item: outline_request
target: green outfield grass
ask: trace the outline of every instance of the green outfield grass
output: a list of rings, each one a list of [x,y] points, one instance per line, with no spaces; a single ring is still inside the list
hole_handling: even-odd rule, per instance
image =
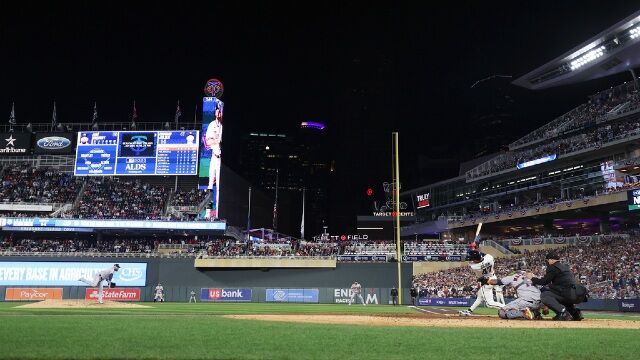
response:
[[[636,359],[640,333],[636,330],[558,329],[506,329],[399,327],[381,327],[354,325],[317,325],[228,319],[219,315],[228,314],[274,314],[297,313],[366,314],[408,314],[416,311],[407,307],[286,304],[152,304],[146,309],[60,309],[18,309],[16,303],[0,303],[0,359],[287,359],[455,359],[474,358],[503,359]]]

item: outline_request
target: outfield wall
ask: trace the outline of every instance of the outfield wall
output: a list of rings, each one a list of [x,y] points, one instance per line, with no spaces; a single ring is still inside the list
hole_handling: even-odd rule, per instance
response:
[[[166,301],[188,301],[190,290],[196,291],[198,300],[202,288],[227,288],[254,289],[252,301],[265,301],[266,289],[288,288],[295,289],[313,288],[319,290],[319,303],[335,303],[335,289],[348,289],[353,281],[357,281],[372,294],[376,294],[378,303],[388,303],[390,288],[397,283],[397,263],[338,263],[335,268],[285,268],[239,269],[220,268],[212,269],[195,269],[194,259],[184,258],[169,259],[147,258],[114,258],[14,257],[3,257],[0,261],[0,268],[3,262],[103,262],[124,263],[143,262],[147,264],[147,286],[140,288],[139,298],[143,301],[152,301],[154,288],[160,282],[164,286]],[[6,288],[25,287],[54,287],[62,288],[63,299],[84,299],[86,287],[74,286],[28,286],[12,285],[10,286],[0,286],[0,301],[5,301]],[[403,274],[402,278],[403,296],[408,299],[408,290],[411,284],[412,263],[403,263],[402,268]]]

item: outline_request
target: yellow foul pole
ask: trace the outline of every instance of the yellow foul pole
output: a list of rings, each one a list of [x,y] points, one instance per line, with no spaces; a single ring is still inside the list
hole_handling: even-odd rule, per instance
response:
[[[395,230],[394,235],[396,242],[397,276],[398,274],[398,303],[402,305],[402,294],[401,271],[402,259],[400,237],[400,181],[399,162],[398,139],[398,132],[392,132],[392,172],[393,200],[395,217],[393,220],[395,223]]]

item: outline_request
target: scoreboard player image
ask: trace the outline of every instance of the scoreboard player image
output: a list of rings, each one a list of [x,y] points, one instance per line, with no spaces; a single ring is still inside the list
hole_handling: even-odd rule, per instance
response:
[[[218,217],[217,213],[219,200],[220,184],[221,154],[221,148],[223,124],[223,119],[224,103],[218,99],[213,97],[206,97],[203,102],[202,146],[200,160],[200,175],[199,188],[211,190],[212,196],[211,217]]]

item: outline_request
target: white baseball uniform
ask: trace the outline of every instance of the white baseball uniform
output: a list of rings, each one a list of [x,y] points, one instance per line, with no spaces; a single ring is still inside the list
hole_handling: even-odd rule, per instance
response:
[[[367,305],[366,304],[361,294],[362,289],[361,285],[357,282],[354,282],[351,287],[350,290],[350,296],[349,305],[351,305],[354,301],[356,297],[357,296],[365,307]]]
[[[493,256],[489,254],[485,254],[482,258],[481,262],[477,263],[471,263],[470,267],[474,272],[477,277],[484,277],[488,279],[497,279],[494,269],[494,260]],[[473,311],[484,301],[487,307],[500,308],[504,306],[502,303],[495,301],[493,294],[493,285],[482,285],[478,290],[476,299],[469,309]]]
[[[214,184],[219,185],[220,174],[221,158],[221,146],[220,146],[222,135],[222,124],[219,120],[214,120],[208,125],[206,132],[205,137],[211,145],[212,152],[211,161],[209,167],[209,180],[208,189],[213,189]]]
[[[159,301],[163,302],[164,300],[164,290],[162,285],[158,285],[155,287],[155,291],[154,302]]]
[[[78,280],[90,286],[99,288],[98,298],[98,302],[103,304],[103,290],[104,280],[106,280],[110,286],[113,276],[113,275],[116,270],[116,266],[115,265],[107,269],[102,270],[98,272],[94,275],[92,281],[85,278],[81,278]]]

